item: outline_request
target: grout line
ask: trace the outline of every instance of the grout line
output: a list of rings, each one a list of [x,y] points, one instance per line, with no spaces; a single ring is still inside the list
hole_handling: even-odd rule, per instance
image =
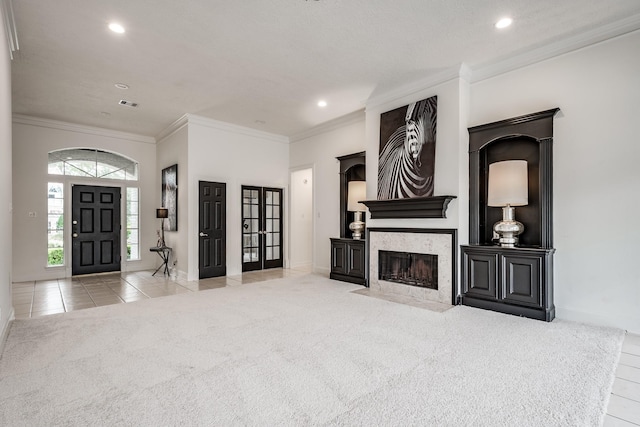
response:
[[[632,398],[618,394],[611,392],[612,396],[617,396],[615,397],[621,398],[627,400],[631,402],[640,403],[640,400],[634,399],[636,398]],[[640,399],[640,397],[638,398]]]
[[[59,295],[60,293],[60,298],[62,301],[64,312],[68,312],[67,310],[67,306],[65,302],[64,298],[62,294],[62,290],[60,287],[60,283],[58,279],[57,281],[58,289]]]
[[[608,413],[607,412],[606,416],[617,419],[626,423],[628,423],[635,426],[639,426],[640,425],[633,422],[627,420],[619,417],[617,416],[612,415]]]

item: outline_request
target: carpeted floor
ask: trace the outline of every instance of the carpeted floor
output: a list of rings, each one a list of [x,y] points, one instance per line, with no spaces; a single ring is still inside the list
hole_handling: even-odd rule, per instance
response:
[[[594,327],[558,320],[548,323],[460,306],[441,313],[350,293],[361,287],[310,275],[109,306],[14,322],[0,362],[0,426],[101,425],[161,426],[166,425],[235,425],[284,426],[317,425],[552,426],[599,425],[603,418],[623,337],[622,330]]]

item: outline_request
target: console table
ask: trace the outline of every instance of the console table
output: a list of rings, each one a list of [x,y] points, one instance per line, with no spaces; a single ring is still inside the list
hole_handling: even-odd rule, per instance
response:
[[[163,246],[161,247],[152,247],[149,249],[151,252],[155,252],[159,255],[163,262],[156,270],[152,275],[153,277],[161,269],[164,267],[163,275],[170,275],[169,266],[169,261],[172,250],[172,247]]]

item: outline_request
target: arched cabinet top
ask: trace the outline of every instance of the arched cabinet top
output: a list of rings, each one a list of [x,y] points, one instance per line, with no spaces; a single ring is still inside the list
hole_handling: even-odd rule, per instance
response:
[[[552,210],[553,194],[553,164],[552,159],[553,119],[559,109],[552,109],[469,128],[469,241],[471,245],[494,245],[493,225],[503,216],[500,208],[488,206],[488,172],[490,163],[507,160],[526,160],[528,165],[529,204],[517,208],[518,219],[525,225],[525,231],[520,237],[520,245],[537,248],[553,248]]]
[[[538,141],[546,140],[552,138],[553,134],[553,119],[555,115],[560,109],[556,108],[534,113],[468,128],[469,136],[469,153],[480,151],[488,145],[496,141],[508,138],[523,137],[534,139]]]

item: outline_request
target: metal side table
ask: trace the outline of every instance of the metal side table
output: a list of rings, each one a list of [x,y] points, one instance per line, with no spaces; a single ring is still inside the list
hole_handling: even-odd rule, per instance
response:
[[[163,270],[164,275],[170,276],[169,265],[169,261],[172,250],[172,247],[163,246],[161,247],[151,247],[149,250],[152,252],[156,252],[161,258],[163,262],[156,270],[152,275],[153,277],[161,269],[164,267],[164,272]]]

